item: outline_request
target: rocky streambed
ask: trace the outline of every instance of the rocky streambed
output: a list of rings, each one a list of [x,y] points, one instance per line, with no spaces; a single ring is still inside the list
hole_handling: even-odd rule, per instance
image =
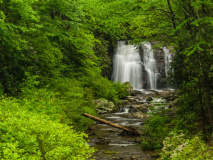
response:
[[[177,95],[176,96],[176,92],[170,91],[158,91],[145,90],[141,91],[134,91],[134,94],[121,101],[116,107],[117,111],[112,113],[108,113],[113,111],[111,102],[108,108],[105,102],[104,106],[99,106],[98,112],[102,113],[100,117],[115,124],[127,127],[133,127],[139,131],[143,130],[144,122],[149,116],[147,113],[157,109],[159,110],[167,108],[171,105],[171,101],[173,101]],[[141,136],[133,136],[129,135],[121,130],[98,122],[96,122],[96,125],[90,128],[88,132],[89,136],[89,145],[97,150],[92,158],[99,160],[153,160],[157,158],[157,154],[153,152],[145,152],[141,150],[140,146]]]

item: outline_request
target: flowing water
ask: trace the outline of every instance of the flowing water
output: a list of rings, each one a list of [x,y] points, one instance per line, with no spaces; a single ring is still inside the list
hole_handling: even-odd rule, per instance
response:
[[[170,65],[172,61],[172,57],[171,53],[170,53],[168,48],[164,47],[163,49],[165,54],[165,71],[166,77],[167,77],[169,69],[170,69]]]
[[[97,160],[134,160],[134,158],[137,158],[137,160],[150,160],[154,159],[150,157],[147,153],[142,151],[139,145],[136,141],[137,137],[133,136],[124,136],[120,135],[122,132],[122,130],[109,126],[105,124],[97,123],[96,126],[96,130],[92,133],[90,133],[89,140],[90,140],[89,145],[97,149],[96,153],[94,155]],[[143,128],[143,119],[135,118],[126,118],[122,116],[128,113],[128,109],[125,110],[122,112],[113,113],[109,114],[104,114],[104,119],[105,119],[119,125],[126,126],[133,126],[139,130]]]
[[[129,136],[125,134],[122,130],[103,124],[96,122],[95,127],[88,132],[89,136],[88,140],[89,140],[88,144],[98,150],[94,154],[94,158],[97,160],[155,160],[158,156],[158,154],[154,152],[143,152],[140,146],[141,136]],[[115,124],[125,127],[129,127],[129,126],[133,127],[139,131],[142,131],[144,128],[144,121],[148,118],[146,112],[151,112],[155,111],[155,109],[160,111],[163,109],[167,109],[171,102],[168,98],[175,95],[175,91],[166,90],[162,91],[162,90],[158,91],[154,90],[135,90],[135,96],[129,96],[124,100],[117,106],[118,111],[115,113],[111,113],[101,114],[100,117]],[[151,101],[147,101],[147,98],[151,98]]]
[[[112,78],[114,82],[119,81],[122,83],[126,82],[130,82],[132,85],[134,89],[138,89],[142,88],[142,65],[141,60],[138,49],[133,45],[126,45],[124,41],[119,41],[117,47],[117,51],[115,55],[114,54],[113,71]]]
[[[157,77],[159,74],[157,70],[156,63],[156,61],[154,57],[154,53],[150,43],[148,42],[144,44],[143,43],[144,54],[143,63],[145,67],[145,69],[148,75],[150,88],[153,89],[157,89]]]
[[[139,53],[139,49],[133,45],[128,45],[123,41],[119,41],[117,46],[117,50],[114,56],[113,61],[113,71],[112,78],[114,82],[119,81],[122,83],[126,82],[130,82],[132,85],[134,90],[137,90],[137,93],[141,92],[137,98],[131,96],[127,97],[129,102],[133,103],[127,106],[123,106],[122,110],[116,113],[102,114],[102,118],[119,125],[127,127],[129,126],[133,126],[139,131],[143,129],[144,118],[137,118],[129,116],[130,105],[147,104],[152,105],[154,109],[167,108],[168,104],[164,100],[160,98],[156,98],[152,97],[152,102],[147,102],[146,99],[149,96],[161,91],[153,90],[157,88],[157,80],[159,75],[153,50],[149,42],[142,44],[143,52],[143,61],[142,61]],[[103,124],[96,122],[95,131],[94,129],[89,132],[89,140],[88,144],[98,150],[95,153],[93,158],[100,160],[111,160],[151,160],[156,159],[147,152],[143,152],[140,147],[138,143],[139,138],[132,136],[121,136],[122,130]],[[171,59],[171,56],[166,48],[164,48],[165,56],[165,71],[167,75]],[[148,76],[148,82],[151,90],[146,91],[141,88],[143,88],[142,84],[143,76]],[[142,75],[145,71],[148,75]],[[148,108],[146,112],[152,112]],[[143,73],[143,69],[145,70]]]
[[[143,76],[148,76],[148,83],[150,87],[150,89],[157,89],[157,79],[159,75],[158,70],[156,66],[156,61],[154,57],[154,53],[150,43],[149,42],[145,43],[142,45],[143,49],[143,61],[141,61],[141,58],[139,53],[139,49],[133,45],[125,44],[125,42],[123,41],[119,41],[117,46],[117,50],[115,56],[114,54],[113,63],[113,70],[112,79],[114,82],[119,81],[122,83],[126,82],[130,82],[132,85],[134,90],[135,89],[141,89],[143,88],[142,84]],[[144,68],[147,74],[145,75],[142,74],[142,69]]]

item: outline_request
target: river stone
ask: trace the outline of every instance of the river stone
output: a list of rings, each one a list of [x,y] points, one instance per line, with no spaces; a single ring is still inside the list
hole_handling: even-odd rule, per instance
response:
[[[143,91],[137,90],[134,91],[136,95],[143,95],[144,94]]]
[[[153,101],[153,98],[152,97],[148,97],[147,96],[146,101]]]
[[[114,103],[105,99],[97,99],[95,102],[95,103],[97,106],[97,107],[96,111],[100,114],[107,113],[108,112],[112,112],[115,107]]]
[[[153,108],[155,106],[152,104],[142,104],[138,105],[130,105],[138,111],[145,113],[147,112],[149,107]]]
[[[177,97],[178,99],[178,91],[172,91],[168,90],[170,91],[164,91],[159,93],[159,96],[162,97],[162,98],[167,100],[168,101],[174,101]]]
[[[130,106],[129,109],[129,113],[132,113],[137,112],[137,109],[133,108],[135,107]]]
[[[135,156],[133,156],[132,155],[131,160],[137,160],[139,159]]]
[[[127,96],[127,100],[132,103],[135,102],[137,102],[137,97],[133,96]]]
[[[99,139],[99,141],[95,143],[98,144],[104,145],[109,144],[109,140],[105,139]]]
[[[98,114],[103,114],[108,112],[104,110],[103,110],[96,109],[96,110]]]
[[[125,105],[129,105],[130,104],[128,100],[122,100],[118,102],[118,105],[122,105],[121,106]]]
[[[145,105],[140,105],[139,110],[144,113],[146,113],[148,111],[148,107]]]
[[[150,117],[146,114],[141,112],[135,112],[130,114],[132,114],[132,116],[139,118],[146,118]]]

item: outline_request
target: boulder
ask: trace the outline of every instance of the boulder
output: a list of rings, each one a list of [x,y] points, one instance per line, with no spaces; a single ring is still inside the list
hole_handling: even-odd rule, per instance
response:
[[[132,155],[131,160],[137,160],[139,159],[135,156],[133,156]]]
[[[137,109],[133,108],[135,107],[130,106],[129,109],[129,113],[132,113],[137,112]]]
[[[148,97],[147,96],[146,101],[150,101],[148,102],[153,101],[153,98],[152,97]]]
[[[148,112],[148,106],[144,105],[140,105],[139,110],[144,113]]]
[[[137,100],[135,96],[134,96],[127,96],[127,100],[130,102],[138,101]]]
[[[139,118],[148,118],[150,116],[146,114],[141,112],[133,112],[135,113],[131,113],[131,116]]]
[[[127,100],[121,100],[116,104],[122,106],[129,105],[131,103]]]
[[[169,91],[164,91],[159,93],[159,96],[167,100],[168,101],[172,101],[177,98],[178,98],[178,91],[174,91],[168,90]]]
[[[150,107],[154,107],[154,105],[152,104],[142,104],[138,105],[132,105],[130,106],[136,109],[136,110],[144,113],[148,112],[148,108]]]
[[[115,107],[114,103],[105,99],[97,99],[95,102],[95,103],[97,106],[97,107],[96,111],[100,114],[107,113],[108,112],[112,112]]]

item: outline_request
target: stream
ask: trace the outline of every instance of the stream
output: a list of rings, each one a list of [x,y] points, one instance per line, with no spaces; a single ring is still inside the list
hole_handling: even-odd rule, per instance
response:
[[[140,136],[129,136],[124,134],[126,133],[119,129],[97,122],[96,122],[95,126],[89,133],[89,140],[88,144],[96,149],[96,151],[91,159],[94,158],[97,160],[155,160],[156,153],[152,152],[146,152],[141,150],[140,143]],[[146,98],[151,95],[153,96],[157,93],[142,94],[138,94],[135,96],[131,96],[127,97],[128,101],[118,107],[118,111],[114,113],[107,113],[103,114],[99,117],[116,124],[127,127],[131,126],[135,128],[139,131],[143,130],[144,125],[144,121],[147,119],[147,115],[137,110],[137,107],[149,105],[156,109],[157,107],[162,106],[166,107],[169,105],[161,98],[153,98],[152,102],[146,102]],[[147,112],[151,112],[147,106]]]

